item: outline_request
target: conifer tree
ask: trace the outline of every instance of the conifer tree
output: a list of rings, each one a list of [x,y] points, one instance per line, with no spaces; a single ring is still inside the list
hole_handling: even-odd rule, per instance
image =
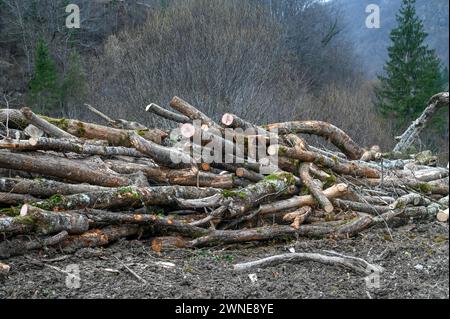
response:
[[[60,89],[58,83],[58,76],[56,67],[50,55],[48,47],[43,39],[37,41],[35,58],[34,73],[29,84],[30,89],[30,93],[28,97],[28,103],[42,112],[50,113],[56,110],[59,105],[60,99]]]
[[[81,57],[79,53],[73,48],[68,58],[67,69],[64,75],[64,80],[62,81],[61,92],[61,102],[65,109],[66,108],[74,106],[77,104],[82,104],[85,97],[87,93],[87,85],[86,76]]]
[[[400,10],[396,17],[398,26],[391,31],[390,37],[392,44],[388,49],[389,58],[384,68],[385,74],[378,77],[381,85],[376,89],[377,103],[382,114],[387,117],[394,117],[399,127],[403,126],[421,114],[431,96],[443,90],[442,68],[441,63],[434,50],[429,49],[425,42],[428,35],[424,30],[423,23],[416,13],[415,0],[403,0]]]

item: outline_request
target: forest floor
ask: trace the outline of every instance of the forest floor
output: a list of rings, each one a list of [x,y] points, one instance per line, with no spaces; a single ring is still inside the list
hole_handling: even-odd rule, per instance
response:
[[[393,234],[393,241],[385,229],[371,229],[356,238],[336,241],[302,239],[290,242],[227,246],[227,247],[196,250],[177,249],[156,253],[151,248],[150,241],[143,240],[121,241],[107,248],[83,249],[72,255],[63,255],[54,250],[13,258],[6,261],[11,267],[10,275],[0,279],[0,298],[289,298],[449,298],[449,225],[436,223],[421,225],[409,225],[391,230]],[[379,288],[369,288],[363,276],[338,267],[309,262],[286,264],[254,271],[258,281],[252,282],[248,276],[251,272],[237,273],[233,271],[233,264],[288,252],[291,247],[298,252],[320,252],[324,250],[332,250],[345,254],[363,258],[370,262],[383,266],[385,270],[381,275]],[[76,289],[66,286],[66,267],[75,264],[80,270],[80,287]],[[176,265],[172,268],[164,268],[157,262],[169,262]],[[132,274],[129,269],[147,282],[145,283]]]

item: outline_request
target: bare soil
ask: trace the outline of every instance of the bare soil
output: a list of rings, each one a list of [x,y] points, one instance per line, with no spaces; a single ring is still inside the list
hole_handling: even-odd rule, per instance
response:
[[[124,240],[106,248],[84,249],[72,255],[65,255],[55,250],[42,251],[4,261],[12,267],[9,275],[0,279],[0,298],[289,298],[449,298],[449,233],[448,224],[435,223],[421,225],[409,225],[393,230],[393,241],[385,229],[371,229],[356,238],[336,241],[303,239],[287,242],[235,245],[226,247],[196,250],[175,249],[158,254],[151,250],[150,240]],[[381,275],[379,288],[368,288],[362,276],[337,267],[308,262],[281,265],[255,271],[258,280],[252,283],[247,273],[235,273],[232,268],[233,264],[287,252],[293,247],[298,252],[320,252],[324,250],[332,250],[349,255],[360,257],[384,267],[385,271]],[[75,263],[80,269],[80,288],[67,288],[65,268]],[[176,265],[172,269],[164,268],[157,262],[169,262]],[[132,272],[145,281],[138,279]]]

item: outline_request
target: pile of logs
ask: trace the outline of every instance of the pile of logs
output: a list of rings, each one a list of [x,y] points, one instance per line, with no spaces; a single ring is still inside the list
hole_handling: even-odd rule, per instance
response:
[[[35,114],[30,108],[0,110],[0,259],[51,246],[69,252],[85,247],[104,246],[122,238],[152,238],[152,247],[158,251],[167,247],[199,247],[303,237],[318,238],[347,238],[373,227],[384,227],[390,231],[394,227],[409,222],[448,221],[449,170],[436,166],[436,157],[427,152],[407,156],[397,147],[395,152],[383,153],[377,145],[365,150],[342,130],[328,123],[316,121],[299,121],[257,126],[232,114],[225,114],[219,123],[176,96],[170,103],[173,112],[151,103],[146,109],[149,114],[177,124],[177,129],[172,132],[146,127],[139,123],[112,119],[89,105],[89,110],[107,122],[104,126],[72,119],[58,119]],[[224,146],[219,156],[210,161],[194,155],[194,150],[211,156],[211,141]],[[435,107],[448,106],[448,92],[432,97],[430,104]],[[321,136],[330,148],[314,146],[307,142],[305,135]],[[276,165],[250,150],[255,145],[277,160]],[[228,131],[234,132],[231,140],[224,137]],[[401,139],[403,144],[412,139],[405,135]],[[200,135],[200,143],[193,143],[196,134]],[[253,135],[246,134],[248,129],[255,131]],[[188,141],[179,148],[180,140]],[[270,168],[270,175],[262,169]],[[410,128],[412,135],[418,131]],[[234,161],[224,161],[227,156]],[[181,160],[173,161],[174,155]]]

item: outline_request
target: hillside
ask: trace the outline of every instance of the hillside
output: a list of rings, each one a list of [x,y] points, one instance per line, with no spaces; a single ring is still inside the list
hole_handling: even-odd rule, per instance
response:
[[[345,20],[346,32],[354,44],[357,53],[363,62],[367,73],[369,77],[373,77],[378,73],[382,71],[383,64],[387,56],[386,48],[390,45],[389,36],[390,30],[396,26],[395,16],[400,6],[400,0],[333,0],[337,8],[341,13]],[[449,53],[448,46],[449,28],[448,24],[449,12],[449,2],[445,0],[417,0],[417,12],[424,21],[425,28],[429,35],[428,42],[431,48],[435,49],[445,65],[449,65]],[[368,29],[365,25],[367,14],[365,10],[368,4],[376,4],[380,6],[381,27],[378,29]]]

